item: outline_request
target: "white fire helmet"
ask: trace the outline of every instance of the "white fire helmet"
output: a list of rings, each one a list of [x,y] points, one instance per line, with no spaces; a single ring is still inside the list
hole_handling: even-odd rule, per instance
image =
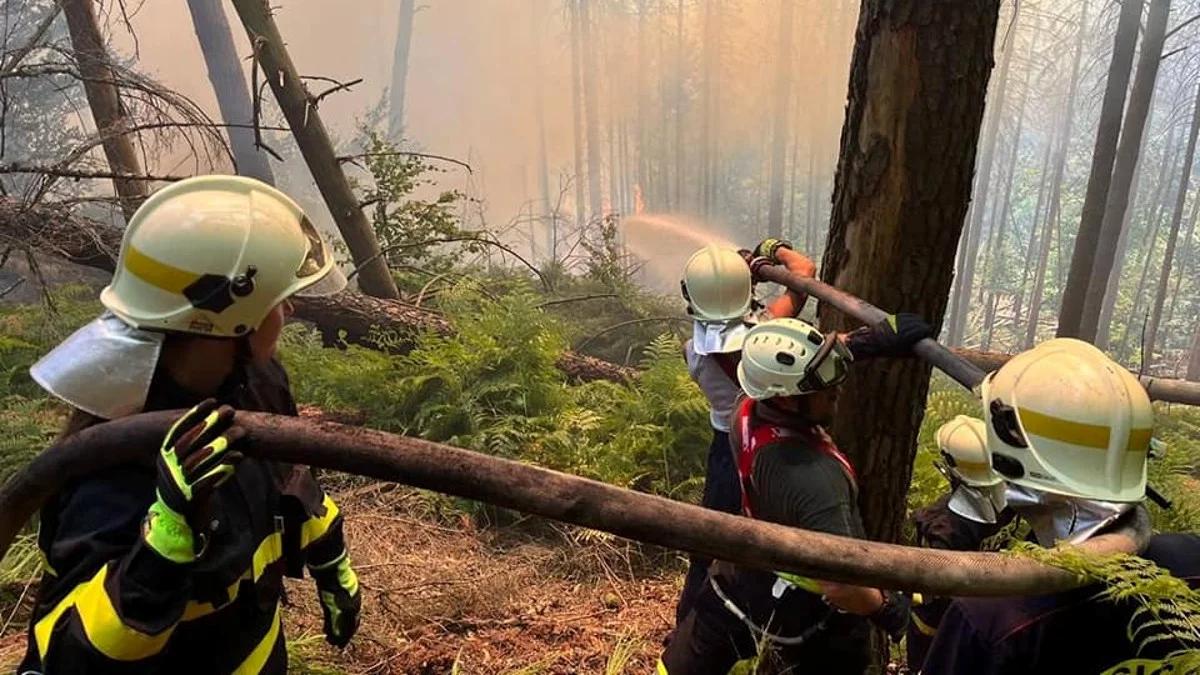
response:
[[[1145,498],[1147,457],[1153,424],[1153,411],[1147,393],[1134,376],[1089,343],[1058,337],[1014,357],[983,381],[982,390],[989,445],[994,470],[1014,485],[1071,497],[1112,502],[1136,502]]]
[[[777,318],[757,325],[750,329],[745,338],[738,370],[739,384],[749,397],[758,400],[806,394],[835,386],[845,380],[852,357],[835,332],[825,336],[815,327],[802,320],[791,318]]]
[[[131,326],[146,330],[190,333],[214,337],[238,337],[254,331],[275,305],[294,294],[331,294],[346,285],[325,242],[299,206],[281,191],[257,180],[240,176],[208,175],[181,180],[154,193],[133,215],[125,232],[113,281],[100,294],[105,307]]]
[[[959,414],[952,420],[939,427],[935,434],[937,444],[947,468],[957,480],[967,485],[977,487],[990,486],[1002,482],[1003,478],[992,470],[986,442],[987,436],[985,423],[980,419]]]
[[[688,303],[688,312],[697,322],[727,322],[741,320],[750,309],[752,298],[752,279],[750,269],[744,258],[736,250],[715,245],[708,245],[693,254],[685,265],[681,286],[683,294]]]

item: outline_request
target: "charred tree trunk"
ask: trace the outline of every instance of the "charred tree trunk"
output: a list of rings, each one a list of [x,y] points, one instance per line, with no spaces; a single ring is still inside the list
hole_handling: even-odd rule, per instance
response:
[[[767,236],[782,237],[783,193],[786,151],[789,132],[789,106],[791,97],[792,47],[795,0],[779,0],[780,13],[777,40],[777,46],[772,111],[772,138],[770,146],[771,167],[767,223]]]
[[[863,0],[850,76],[850,90],[834,193],[831,228],[823,263],[823,279],[876,305],[917,312],[939,325],[945,310],[953,271],[953,259],[966,212],[998,18],[999,0],[927,0],[923,2]],[[863,479],[860,501],[868,536],[885,540],[897,540],[905,514],[904,505],[930,373],[930,366],[910,360],[866,367],[851,374],[833,434],[853,458]],[[823,328],[849,328],[851,321],[822,308]]]
[[[398,290],[381,254],[377,238],[359,205],[339,162],[312,95],[305,88],[285,47],[266,0],[234,0],[234,5],[246,29],[257,60],[278,102],[313,177],[339,229],[357,268],[359,285],[365,294],[383,298],[398,298]]]
[[[1143,136],[1151,110],[1170,9],[1170,0],[1151,0],[1141,50],[1118,147],[1112,181],[1105,204],[1100,232],[1095,251],[1095,257],[1079,323],[1078,337],[1095,343],[1109,277],[1113,272],[1116,251],[1129,203],[1134,173],[1140,156]]]
[[[1200,87],[1198,87],[1189,136],[1182,169],[1164,258],[1154,298],[1154,302],[1146,332],[1144,361],[1147,366],[1153,365],[1155,351],[1165,298],[1169,281],[1191,177],[1198,135],[1200,131]]]
[[[568,0],[569,18],[571,25],[571,75],[572,105],[574,174],[573,178],[575,201],[575,222],[577,229],[583,227],[588,209],[585,197],[583,160],[584,156],[584,112],[581,58],[581,13],[579,5],[580,0]]]
[[[994,100],[988,102],[987,124],[983,136],[983,145],[979,155],[977,174],[968,214],[969,220],[966,237],[959,248],[950,317],[950,325],[947,340],[950,345],[959,346],[963,341],[970,312],[970,297],[973,286],[979,243],[982,236],[984,214],[992,181],[991,177],[996,147],[999,135],[999,125],[1003,112],[1007,91],[1011,61],[1015,45],[1002,46],[1002,57],[994,93]],[[1020,4],[1015,4],[1011,31],[1015,35],[1019,23]]]
[[[131,126],[127,112],[121,102],[115,76],[110,67],[110,59],[101,35],[93,0],[58,0],[67,22],[74,54],[97,132],[103,140],[102,146],[111,171],[122,176],[140,176],[143,171],[130,135],[124,131]],[[128,220],[149,192],[148,183],[142,179],[130,177],[113,178],[114,187],[123,213]]]
[[[229,124],[249,125],[254,121],[250,92],[236,50],[231,28],[220,0],[187,0],[194,27],[223,120]],[[274,177],[267,154],[256,147],[253,129],[229,127],[226,131],[230,141],[237,173],[274,185]]]
[[[590,3],[594,0],[579,0],[581,45],[582,51],[583,85],[587,155],[589,214],[593,216],[602,216],[605,212],[602,193],[602,152],[599,136],[600,91],[597,76],[596,51],[592,37],[592,31]]]
[[[1063,291],[1057,336],[1062,337],[1079,337],[1085,334],[1094,335],[1094,331],[1084,331],[1082,322],[1085,302],[1095,261],[1108,195],[1112,181],[1114,164],[1139,26],[1143,0],[1123,0],[1114,42],[1114,48],[1106,83],[1089,180],[1078,232],[1074,245],[1067,282]]]
[[[389,101],[388,132],[389,138],[396,142],[402,139],[405,128],[406,87],[413,27],[416,9],[414,0],[400,0],[397,34],[391,71],[391,82],[389,90]]]

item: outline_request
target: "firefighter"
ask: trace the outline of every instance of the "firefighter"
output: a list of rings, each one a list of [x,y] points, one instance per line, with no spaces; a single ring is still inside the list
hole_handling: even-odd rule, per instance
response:
[[[343,540],[341,514],[308,469],[245,457],[239,451],[244,439],[233,409],[292,415],[297,413],[285,372],[274,355],[292,295],[333,293],[346,285],[325,243],[296,203],[275,188],[249,178],[206,175],[177,182],[153,194],[132,217],[125,232],[114,276],[99,298],[107,311],[64,341],[30,369],[35,381],[74,408],[64,436],[96,423],[144,411],[192,408],[169,431],[153,459],[117,466],[74,480],[49,500],[41,511],[38,544],[47,562],[32,615],[21,673],[117,673],[136,672],[285,673],[288,659],[279,615],[284,575],[301,576],[306,566],[316,585],[328,642],[344,647],[356,631],[360,608],[360,588]]]
[[[929,326],[913,315],[899,315],[877,327],[847,335],[825,334],[799,319],[781,318],[759,324],[747,332],[737,373],[744,395],[736,404],[731,423],[731,437],[741,489],[742,511],[748,516],[795,527],[859,538],[865,537],[857,505],[857,478],[853,467],[824,431],[836,412],[839,384],[845,379],[856,345],[872,357],[907,354],[912,344],[931,333]],[[706,582],[661,659],[658,672],[673,675],[724,675],[740,660],[753,657],[761,644],[771,647],[762,658],[778,659],[780,667],[815,673],[862,673],[868,664],[869,621],[875,623],[897,639],[903,633],[909,612],[908,602],[900,593],[807,579],[792,574],[764,572],[715,561]]]
[[[941,454],[936,466],[950,482],[951,491],[930,505],[916,511],[913,516],[917,545],[929,548],[966,551],[979,549],[986,539],[995,535],[1012,520],[1012,511],[1005,507],[1005,484],[1002,478],[992,470],[986,443],[986,428],[981,419],[960,415],[938,428],[934,438]],[[952,598],[913,595],[913,607],[906,638],[907,662],[916,670],[924,660],[937,628]]]
[[[1137,507],[1146,495],[1146,466],[1154,415],[1148,396],[1136,378],[1089,343],[1060,337],[1017,356],[987,378],[982,387],[988,447],[994,468],[1009,484],[1007,504],[1029,523],[1038,544],[1049,547],[1059,542],[1078,543],[1098,534]],[[922,670],[927,675],[958,673],[995,674],[1105,673],[1109,675],[1143,673],[1194,672],[1182,664],[1200,648],[1200,639],[1191,631],[1171,631],[1175,617],[1138,608],[1136,600],[1110,601],[1094,586],[1065,593],[1029,597],[956,600],[945,614]],[[1200,586],[1200,538],[1193,534],[1166,534],[1153,537],[1140,555],[1196,588]]]
[[[694,253],[685,265],[681,288],[694,324],[693,337],[684,344],[684,351],[689,373],[708,399],[713,436],[708,450],[701,506],[733,514],[740,512],[740,492],[728,442],[729,422],[735,400],[740,393],[736,372],[742,341],[753,322],[760,319],[796,316],[804,306],[806,297],[788,289],[761,312],[754,312],[753,283],[749,260],[757,258],[769,263],[782,265],[791,272],[810,277],[815,274],[815,264],[785,241],[767,238],[751,252],[710,245]],[[711,559],[692,555],[676,611],[676,622],[682,621],[703,584]]]

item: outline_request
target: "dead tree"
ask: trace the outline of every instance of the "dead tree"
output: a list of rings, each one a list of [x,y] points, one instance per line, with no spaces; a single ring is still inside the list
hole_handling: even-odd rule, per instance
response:
[[[89,105],[106,158],[114,174],[113,183],[123,214],[128,220],[149,192],[148,182],[139,178],[143,173],[133,142],[128,130],[132,125],[127,111],[122,104],[116,83],[117,79],[110,65],[110,59],[101,35],[93,0],[59,0],[68,25],[73,50]]]
[[[1122,3],[1099,121],[1090,175],[1078,233],[1074,245],[1067,282],[1063,292],[1057,335],[1061,337],[1080,337],[1083,333],[1081,323],[1104,216],[1112,175],[1143,4],[1143,0],[1126,0]]]
[[[400,295],[380,251],[378,240],[359,204],[341,167],[317,107],[317,98],[309,93],[290,58],[266,0],[234,0],[234,5],[249,36],[257,66],[261,69],[275,96],[314,179],[344,239],[358,271],[359,286],[366,294],[383,298],[396,298]]]
[[[834,192],[830,233],[823,263],[823,280],[878,306],[919,313],[940,326],[947,302],[956,250],[968,203],[999,10],[999,0],[863,0],[850,74],[850,91]],[[863,368],[851,374],[833,434],[853,458],[863,479],[860,503],[869,537],[891,541],[899,537],[930,370],[924,363],[908,361]],[[827,329],[849,329],[851,321],[822,308],[822,326]]]
[[[222,117],[225,123],[232,125],[226,129],[233,154],[237,173],[274,185],[274,176],[266,152],[256,146],[252,127],[254,116],[250,93],[237,53],[231,29],[220,0],[188,0],[188,7]]]

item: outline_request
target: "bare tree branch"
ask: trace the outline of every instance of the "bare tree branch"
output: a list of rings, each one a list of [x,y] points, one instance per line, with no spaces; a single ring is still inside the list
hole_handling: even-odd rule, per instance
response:
[[[0,174],[33,174],[57,177],[79,179],[106,179],[127,180],[160,181],[172,182],[184,179],[188,176],[168,175],[149,175],[118,173],[110,171],[92,171],[59,166],[29,165],[17,162],[11,163],[0,163]]]
[[[351,155],[340,156],[336,158],[340,163],[353,162],[358,159],[374,157],[389,156],[412,156],[443,161],[455,164],[461,166],[466,169],[469,173],[473,174],[472,167],[467,162],[450,157],[435,154],[405,151],[386,151],[382,152],[370,152]]]

